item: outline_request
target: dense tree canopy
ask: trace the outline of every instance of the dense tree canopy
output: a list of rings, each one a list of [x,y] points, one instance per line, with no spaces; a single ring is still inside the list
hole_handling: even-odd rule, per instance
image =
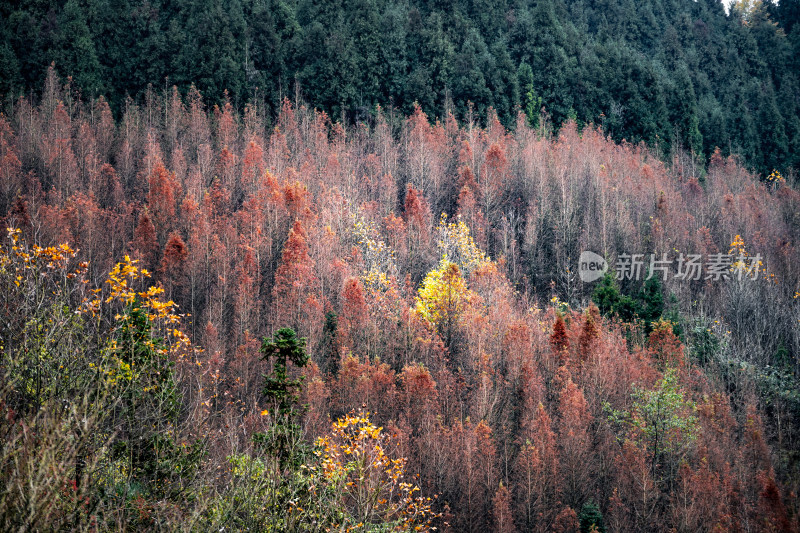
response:
[[[5,89],[16,96],[52,58],[71,67],[72,78],[46,67],[43,86],[8,100],[0,118],[0,252],[0,530],[373,531],[797,531],[800,514],[800,196],[789,172],[754,173],[727,150],[740,150],[755,167],[771,168],[795,154],[792,112],[797,14],[790,1],[777,5],[740,2],[729,17],[713,2],[569,5],[547,0],[528,5],[451,4],[253,4],[246,2],[95,4],[73,0],[61,9],[40,1],[0,7],[13,23],[0,26]],[[584,251],[609,268],[598,280],[584,279]],[[170,81],[148,88],[149,69]]]
[[[643,141],[666,154],[680,147],[703,161],[719,146],[724,154],[742,154],[749,167],[760,172],[798,170],[800,154],[800,44],[797,0],[735,3],[728,14],[719,1],[538,0],[530,2],[462,0],[446,4],[416,0],[400,3],[370,0],[319,3],[311,0],[217,0],[145,1],[71,0],[64,1],[27,1],[0,7],[0,92],[10,99],[40,86],[52,61],[61,75],[69,75],[86,97],[106,94],[117,113],[125,107],[127,97],[150,98],[174,84],[185,94],[193,84],[213,103],[229,98],[240,108],[248,101],[263,102],[276,111],[284,97],[300,97],[334,117],[358,122],[375,116],[376,106],[395,107],[407,115],[417,102],[428,115],[484,116],[487,107],[492,106],[507,127],[515,123],[517,105],[534,117],[543,106],[557,125],[569,118],[603,126],[616,140]]]

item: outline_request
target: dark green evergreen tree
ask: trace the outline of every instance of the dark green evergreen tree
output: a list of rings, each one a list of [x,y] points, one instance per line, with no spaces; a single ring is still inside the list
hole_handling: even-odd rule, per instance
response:
[[[277,331],[272,339],[264,339],[260,350],[265,360],[272,365],[272,371],[265,376],[263,393],[273,411],[274,423],[266,434],[256,434],[253,440],[268,452],[276,456],[280,461],[282,466],[292,465],[298,467],[301,462],[305,449],[298,421],[300,413],[297,404],[299,400],[299,391],[303,382],[303,377],[291,377],[289,363],[298,368],[304,367],[309,359],[305,350],[306,339],[297,337],[295,331],[289,328],[282,328]]]
[[[526,115],[529,125],[534,128],[538,127],[539,116],[541,111],[542,103],[541,97],[536,95],[534,87],[533,73],[530,65],[526,63],[522,63],[518,70],[518,83],[520,92],[521,106],[523,113]]]
[[[595,289],[592,295],[592,300],[604,316],[616,317],[623,321],[630,322],[637,316],[639,310],[635,301],[628,296],[621,294],[620,290],[613,273],[609,271],[602,279]]]
[[[323,359],[323,369],[326,374],[337,375],[339,370],[339,359],[336,350],[336,340],[338,325],[338,318],[337,313],[331,310],[325,314],[325,322],[323,328],[321,347],[321,351]]]
[[[224,91],[228,90],[234,102],[241,95],[245,86],[244,20],[241,5],[237,0],[224,3],[220,0],[203,0],[199,1],[187,1],[183,6],[179,15],[183,23],[183,36],[181,48],[173,59],[171,79],[183,90],[187,90],[193,83],[211,103],[221,101]]]
[[[492,100],[492,94],[487,85],[484,73],[488,73],[494,69],[494,62],[481,36],[473,29],[467,35],[459,52],[455,55],[453,73],[454,83],[452,96],[454,101],[461,109],[465,109],[469,101],[474,105],[478,116],[483,116]]]
[[[593,500],[589,500],[582,505],[580,513],[578,517],[580,526],[581,533],[605,533],[606,530],[603,516],[598,506]]]
[[[121,315],[113,335],[115,340],[111,353],[119,362],[113,378],[119,391],[119,402],[112,419],[114,436],[109,457],[122,462],[127,473],[124,498],[144,492],[160,497],[179,497],[182,491],[180,483],[174,484],[170,481],[193,475],[199,463],[203,450],[201,441],[185,449],[176,442],[171,431],[178,424],[181,402],[172,362],[166,352],[163,340],[152,336],[152,327],[146,311],[137,300],[127,306]]]
[[[19,63],[12,47],[8,41],[7,37],[0,37],[0,95],[8,95],[13,96],[22,89],[23,83],[19,67]]]
[[[507,127],[512,127],[516,119],[516,109],[521,103],[521,99],[517,71],[509,52],[507,44],[503,38],[493,44],[488,52],[492,60],[490,69],[487,75],[487,81],[491,96],[492,104],[498,115]]]
[[[298,391],[302,385],[302,378],[289,378],[288,362],[301,369],[308,363],[308,356],[305,351],[306,339],[297,337],[295,332],[288,328],[282,328],[277,331],[271,340],[264,339],[260,350],[265,361],[272,362],[273,367],[272,372],[265,377],[263,393],[276,409],[279,416],[287,417],[293,414],[298,397]]]
[[[658,320],[662,315],[664,311],[664,300],[661,282],[657,274],[653,274],[649,279],[645,280],[642,287],[639,292],[639,298],[641,302],[639,314],[644,323],[646,332],[649,333],[652,327],[652,323]]]
[[[57,18],[57,28],[53,41],[52,58],[58,69],[63,75],[72,77],[78,87],[86,94],[91,96],[100,94],[103,90],[103,75],[94,44],[87,24],[86,17],[79,3],[75,0],[68,0]]]
[[[335,119],[339,119],[341,112],[352,107],[357,100],[357,63],[354,47],[348,26],[341,15],[327,26],[316,20],[304,33],[298,50],[299,54],[298,61],[302,66],[298,72],[297,78],[303,95],[312,101],[314,105],[330,112]]]
[[[778,108],[776,96],[771,84],[765,84],[760,95],[756,125],[757,130],[760,131],[760,145],[761,163],[758,169],[765,177],[774,169],[779,169],[783,168],[788,155],[789,144],[785,129],[783,116]]]
[[[674,85],[671,89],[668,101],[669,118],[673,128],[673,135],[676,141],[688,150],[697,155],[702,155],[702,137],[699,130],[699,125],[696,96],[686,65],[682,65],[675,74]]]
[[[701,163],[717,148],[740,155],[749,167],[765,174],[774,168],[789,176],[800,164],[800,105],[797,101],[800,42],[797,0],[766,1],[747,13],[726,14],[719,1],[680,2],[676,0],[538,0],[528,3],[479,0],[414,0],[393,4],[378,0],[234,0],[226,3],[221,0],[71,0],[60,3],[30,1],[0,5],[0,94],[14,94],[40,89],[51,61],[85,96],[104,93],[118,113],[128,97],[143,100],[176,84],[184,94],[194,83],[209,104],[222,102],[225,90],[236,107],[255,97],[277,109],[283,97],[299,95],[307,103],[328,113],[334,120],[363,121],[379,105],[410,113],[416,101],[429,116],[441,118],[446,111],[465,117],[470,101],[478,119],[492,105],[505,125],[514,126],[518,104],[532,124],[544,106],[555,127],[572,117],[582,124],[600,124],[614,139],[683,148]]]
[[[350,30],[353,39],[354,59],[356,74],[354,92],[355,99],[354,103],[360,111],[359,118],[364,116],[364,110],[383,103],[382,92],[382,87],[386,74],[385,64],[381,60],[381,48],[380,17],[375,0],[351,0],[353,4],[347,7],[351,15]]]
[[[266,2],[251,0],[243,4],[246,22],[244,46],[245,77],[248,97],[253,97],[257,94],[264,95],[274,107],[278,108],[283,97],[292,95],[294,83],[293,65],[291,63],[296,54],[296,48],[302,29],[296,17],[295,9],[281,0],[273,0]]]
[[[381,85],[383,92],[379,103],[384,107],[390,105],[401,106],[407,101],[406,94],[410,64],[408,56],[408,45],[410,37],[407,33],[408,12],[400,5],[389,5],[381,17],[381,57],[385,70],[385,77]]]

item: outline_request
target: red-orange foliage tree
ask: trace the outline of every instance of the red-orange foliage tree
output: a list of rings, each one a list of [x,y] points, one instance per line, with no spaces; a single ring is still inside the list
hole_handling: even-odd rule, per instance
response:
[[[341,312],[339,316],[339,323],[338,338],[343,355],[350,351],[356,354],[369,356],[370,350],[367,341],[366,331],[369,327],[368,321],[368,310],[365,298],[363,286],[358,278],[352,277],[345,281],[341,297]]]
[[[157,161],[154,166],[148,178],[149,185],[148,200],[149,213],[158,235],[166,236],[175,228],[176,202],[180,194],[176,178],[173,173],[168,172],[161,161]]]
[[[552,347],[554,359],[558,364],[560,366],[566,363],[569,356],[568,352],[570,344],[563,315],[561,312],[557,312],[552,334],[550,338],[550,343]]]
[[[520,437],[520,450],[514,471],[514,492],[517,504],[517,514],[527,530],[540,531],[549,531],[558,510],[556,504],[560,498],[559,464],[556,435],[552,428],[552,421],[544,406],[540,403],[530,417]]]
[[[560,476],[563,481],[563,497],[565,502],[571,506],[577,508],[582,504],[591,489],[590,481],[594,478],[591,457],[591,443],[590,426],[591,416],[583,393],[572,380],[568,379],[559,396],[559,411],[558,436],[560,467]]]
[[[308,320],[315,317],[309,316],[308,301],[317,294],[315,267],[310,255],[305,231],[300,220],[295,220],[283,249],[280,265],[275,274],[275,281],[273,289],[273,298],[274,312],[273,323],[292,327],[303,334],[307,334],[309,330]]]
[[[165,246],[163,256],[160,267],[160,271],[168,298],[182,302],[184,301],[184,293],[187,283],[186,274],[187,262],[189,254],[185,243],[179,234],[173,232],[170,235]]]
[[[21,163],[16,143],[16,136],[5,116],[0,112],[0,213],[7,213],[16,196],[22,193],[21,188]]]
[[[153,271],[155,266],[159,251],[159,246],[155,227],[148,213],[144,210],[140,215],[138,223],[134,232],[131,247],[142,261],[142,265],[148,270]]]
[[[516,531],[511,510],[511,497],[507,487],[501,483],[495,494],[493,499],[494,531],[497,533],[515,533]]]

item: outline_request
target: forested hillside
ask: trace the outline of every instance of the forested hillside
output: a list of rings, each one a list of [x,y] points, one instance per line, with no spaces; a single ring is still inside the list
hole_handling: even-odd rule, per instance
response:
[[[381,531],[437,528],[448,531],[797,531],[798,523],[800,400],[800,253],[800,194],[777,173],[761,178],[718,150],[709,155],[707,168],[679,152],[667,161],[643,145],[613,142],[601,128],[566,122],[555,132],[547,116],[518,113],[510,131],[491,110],[466,122],[448,114],[436,122],[415,106],[408,117],[376,108],[371,120],[353,124],[284,100],[276,114],[262,103],[210,105],[198,89],[153,91],[121,108],[118,120],[105,97],[91,99],[50,70],[38,95],[17,99],[0,120],[0,215],[9,230],[0,247],[0,526],[5,530]],[[613,266],[630,254],[729,256],[718,270],[681,278],[671,269],[615,279]],[[591,283],[580,281],[578,258],[584,249],[603,255],[612,267],[608,275]]]
[[[716,0],[347,1],[287,0],[28,0],[0,3],[0,482],[0,531],[317,531],[590,532],[800,531],[800,2],[736,1],[727,10]]]
[[[471,117],[482,122],[492,106],[505,126],[514,126],[519,105],[534,124],[543,106],[556,126],[569,119],[600,126],[617,141],[645,142],[659,154],[670,154],[680,147],[705,164],[718,146],[724,157],[733,152],[743,157],[747,167],[766,176],[774,169],[786,174],[800,165],[800,33],[798,0],[736,2],[728,15],[719,0],[537,0],[532,2],[469,0],[449,2],[362,0],[323,2],[312,0],[128,0],[70,0],[66,2],[29,0],[0,4],[0,91],[10,104],[18,95],[39,90],[51,61],[62,75],[69,75],[86,100],[105,94],[117,118],[123,115],[129,96],[137,102],[160,97],[175,84],[184,95],[193,84],[210,103],[222,103],[226,93],[237,109],[249,101],[263,102],[274,117],[284,97],[300,97],[336,120],[352,122],[375,120],[376,104],[408,116],[417,102],[426,114],[444,119],[449,111],[461,121]]]

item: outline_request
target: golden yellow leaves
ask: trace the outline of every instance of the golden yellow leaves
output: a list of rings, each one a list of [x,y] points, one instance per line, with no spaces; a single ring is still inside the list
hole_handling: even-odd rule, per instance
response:
[[[108,275],[107,283],[111,286],[110,295],[105,299],[106,303],[110,303],[116,299],[121,301],[126,305],[133,303],[137,295],[136,291],[131,288],[133,282],[150,276],[150,273],[145,269],[139,269],[136,265],[137,261],[130,258],[127,254],[123,261],[115,265]],[[158,293],[153,293],[148,296],[154,296]]]
[[[738,256],[742,256],[746,257],[747,253],[745,247],[744,242],[741,236],[737,234],[734,238],[730,246],[729,254],[734,254]]]
[[[434,326],[440,326],[453,323],[461,314],[473,296],[461,274],[458,266],[443,258],[438,268],[428,272],[418,292],[415,308],[416,313],[422,318]]]
[[[43,294],[54,297],[60,310],[69,315],[84,315],[79,321],[87,325],[94,323],[105,331],[131,327],[130,310],[138,311],[148,319],[147,338],[142,341],[156,353],[177,358],[187,353],[189,339],[180,329],[180,320],[174,302],[162,300],[163,289],[156,286],[145,287],[142,282],[150,275],[147,271],[138,267],[136,261],[127,256],[110,271],[104,288],[86,289],[89,262],[76,262],[77,251],[66,244],[45,247],[26,243],[19,229],[7,228],[9,243],[0,243],[0,271],[8,281],[7,288],[29,300]],[[143,370],[130,358],[124,357],[115,337],[104,338],[102,359],[90,366],[102,376],[105,384],[113,386],[121,382],[136,380]],[[54,319],[47,317],[44,325],[49,328]]]
[[[180,330],[180,317],[176,311],[176,304],[172,301],[164,301],[159,298],[165,292],[161,287],[153,286],[137,291],[134,287],[150,277],[150,272],[137,266],[137,261],[126,255],[122,261],[116,264],[108,274],[108,293],[104,299],[102,288],[89,290],[91,297],[85,298],[79,311],[98,318],[104,305],[119,303],[125,306],[136,304],[138,309],[143,309],[157,330],[173,341],[170,346],[172,350],[189,348],[189,338]],[[10,248],[0,245],[0,270],[12,272],[14,285],[19,288],[37,284],[40,276],[58,276],[54,279],[65,281],[78,278],[81,284],[89,283],[84,276],[88,270],[89,262],[78,262],[76,266],[70,266],[70,262],[75,259],[78,251],[73,249],[67,244],[45,247],[36,245],[28,246],[24,241],[21,230],[8,227],[7,231],[11,244]],[[130,374],[130,369],[115,368],[110,372],[124,376]],[[124,317],[117,312],[109,315],[119,322]]]
[[[21,237],[21,230],[17,228],[9,227],[6,228],[9,238],[11,238],[14,244],[16,245],[19,241]]]
[[[342,529],[349,531],[359,530],[365,523],[384,522],[394,523],[397,531],[415,531],[430,530],[432,521],[437,515],[431,510],[431,498],[423,498],[415,495],[420,488],[403,480],[406,459],[401,457],[394,459],[388,456],[386,448],[390,441],[381,428],[369,421],[369,414],[360,412],[356,414],[352,412],[332,423],[330,434],[317,440],[317,455],[320,459],[320,472],[328,488],[341,497],[358,523]]]
[[[19,273],[23,270],[42,269],[48,271],[65,271],[64,276],[70,278],[85,273],[89,263],[80,262],[74,272],[67,272],[66,270],[70,261],[75,258],[77,251],[66,244],[61,244],[57,246],[43,247],[36,245],[29,247],[23,243],[21,229],[7,227],[8,238],[12,241],[10,252],[4,247],[0,247],[0,268],[5,269],[12,261],[12,256],[22,264],[14,269]],[[21,285],[22,277],[17,275],[17,286]]]
[[[137,266],[138,260],[133,260],[127,254],[121,262],[117,263],[109,273],[106,282],[109,286],[109,295],[103,300],[96,298],[87,304],[87,310],[94,314],[98,313],[103,303],[108,304],[117,301],[126,306],[136,303],[138,308],[146,310],[148,319],[156,325],[163,325],[166,335],[177,342],[172,348],[187,348],[190,344],[188,337],[179,329],[175,326],[180,326],[180,317],[176,312],[177,305],[171,300],[163,301],[158,297],[164,293],[164,289],[158,286],[151,286],[143,291],[136,291],[133,286],[151,276],[147,270]],[[115,319],[120,320],[122,315],[116,314]],[[97,289],[94,294],[98,294],[102,291]]]
[[[476,294],[468,288],[465,278],[472,275],[473,279],[496,270],[495,265],[475,244],[465,223],[458,217],[455,222],[448,222],[446,214],[442,214],[438,228],[439,238],[438,245],[442,255],[439,265],[428,273],[419,289],[414,309],[416,314],[436,329],[447,343],[466,308],[481,300]]]
[[[773,170],[765,179],[768,188],[778,188],[781,184],[785,184],[786,182],[785,178],[778,171],[773,169]]]
[[[745,244],[741,236],[737,234],[730,245],[728,253],[731,257],[732,261],[729,270],[736,275],[740,280],[746,276],[752,279],[756,279],[759,273],[762,273],[763,279],[777,283],[775,275],[766,271],[760,255],[751,256],[746,249]]]

